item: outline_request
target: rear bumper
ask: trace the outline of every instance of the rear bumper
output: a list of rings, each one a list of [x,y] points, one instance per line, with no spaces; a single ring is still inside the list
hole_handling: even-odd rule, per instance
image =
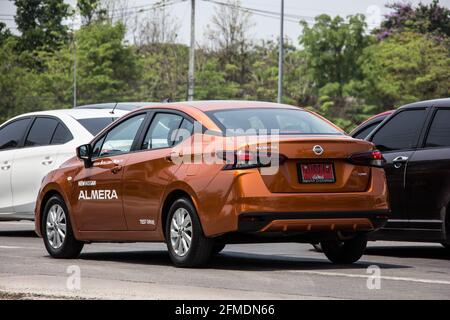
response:
[[[270,233],[270,231],[298,231],[305,232],[317,230],[326,232],[344,230],[369,231],[379,229],[383,224],[389,211],[388,194],[384,172],[381,168],[372,168],[371,180],[367,190],[363,192],[329,193],[273,193],[268,190],[257,170],[253,170],[230,172],[221,172],[208,187],[208,191],[201,194],[202,196],[196,202],[205,235],[209,237],[221,236],[229,232],[249,232]],[[378,220],[377,215],[386,216]],[[255,218],[252,222],[251,217]]]
[[[389,210],[375,210],[377,211],[349,212],[311,212],[259,213],[254,212],[250,213],[243,213],[239,215],[238,224],[238,232],[334,232],[338,231],[355,232],[373,231],[383,227],[386,223],[388,218]]]

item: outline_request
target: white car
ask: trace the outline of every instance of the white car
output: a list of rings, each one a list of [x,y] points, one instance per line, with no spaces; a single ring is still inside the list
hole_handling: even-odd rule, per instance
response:
[[[34,211],[36,198],[43,178],[52,170],[58,167],[67,160],[76,154],[76,147],[90,142],[95,135],[112,122],[130,111],[115,109],[65,109],[23,114],[12,119],[0,126],[0,221],[11,220],[34,220]]]

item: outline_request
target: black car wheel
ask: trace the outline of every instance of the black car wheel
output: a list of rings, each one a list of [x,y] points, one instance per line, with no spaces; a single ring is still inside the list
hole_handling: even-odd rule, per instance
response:
[[[199,267],[207,263],[212,254],[215,240],[205,237],[198,217],[195,209],[191,202],[185,198],[180,198],[173,203],[169,211],[168,218],[166,222],[166,241],[170,257],[173,263],[179,267]]]
[[[360,234],[349,240],[342,241],[336,240],[330,240],[321,242],[321,248],[324,253],[328,259],[332,262],[336,264],[350,264],[355,262],[359,260],[363,254],[367,245],[367,234]]]
[[[53,196],[47,202],[44,209],[42,223],[42,232],[45,246],[49,254],[54,258],[69,259],[78,257],[84,245],[84,243],[77,240],[74,236],[67,208],[63,200],[60,196]]]

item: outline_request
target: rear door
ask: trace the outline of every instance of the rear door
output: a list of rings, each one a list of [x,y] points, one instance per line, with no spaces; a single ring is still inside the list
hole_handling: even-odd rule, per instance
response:
[[[23,142],[24,136],[32,118],[21,118],[12,122],[11,122],[0,128],[0,214],[11,214],[14,212],[11,182],[11,174],[13,167],[14,154]]]
[[[369,135],[368,140],[374,143],[378,149],[382,152],[386,162],[385,169],[388,185],[391,209],[390,217],[387,228],[403,228],[408,217],[406,214],[406,204],[407,198],[405,190],[405,176],[408,163],[415,151],[419,137],[426,119],[428,110],[425,108],[418,108],[416,109],[405,109],[398,112],[392,116],[380,127],[376,129],[376,131]]]
[[[43,179],[49,172],[55,168],[55,160],[58,154],[60,148],[60,144],[52,144],[52,139],[60,122],[56,118],[50,117],[36,117],[33,122],[25,140],[23,147],[17,150],[14,156],[14,164],[12,170],[12,184],[13,204],[15,212],[19,214],[30,214],[34,212],[35,202],[39,188]]]
[[[407,213],[410,227],[421,231],[422,237],[427,237],[440,238],[444,220],[446,209],[450,201],[450,108],[439,108],[434,110],[431,123],[421,146],[413,155],[408,164],[406,177],[407,205]]]
[[[170,159],[174,145],[188,138],[191,134],[183,134],[180,140],[179,128],[186,130],[184,133],[188,132],[192,134],[193,126],[193,121],[187,119],[180,113],[165,111],[155,113],[151,123],[143,134],[140,143],[140,147],[141,151],[134,153],[132,158],[129,159],[124,174],[124,210],[129,230],[156,230],[158,215],[164,193],[168,183],[173,179],[175,171],[181,166]]]

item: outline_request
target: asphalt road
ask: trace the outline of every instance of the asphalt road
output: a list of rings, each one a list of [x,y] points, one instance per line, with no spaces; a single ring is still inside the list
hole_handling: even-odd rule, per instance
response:
[[[349,267],[338,267],[328,262],[322,253],[315,252],[309,244],[297,244],[230,245],[205,269],[179,269],[172,266],[164,244],[141,243],[137,244],[88,244],[78,260],[56,260],[49,257],[41,240],[34,235],[32,222],[0,222],[0,298],[21,298],[44,299],[50,298],[133,299],[450,299],[450,254],[438,245],[432,244],[381,242],[372,242],[360,262]],[[372,278],[373,271],[380,272],[380,278]],[[367,270],[372,265],[380,268]]]

